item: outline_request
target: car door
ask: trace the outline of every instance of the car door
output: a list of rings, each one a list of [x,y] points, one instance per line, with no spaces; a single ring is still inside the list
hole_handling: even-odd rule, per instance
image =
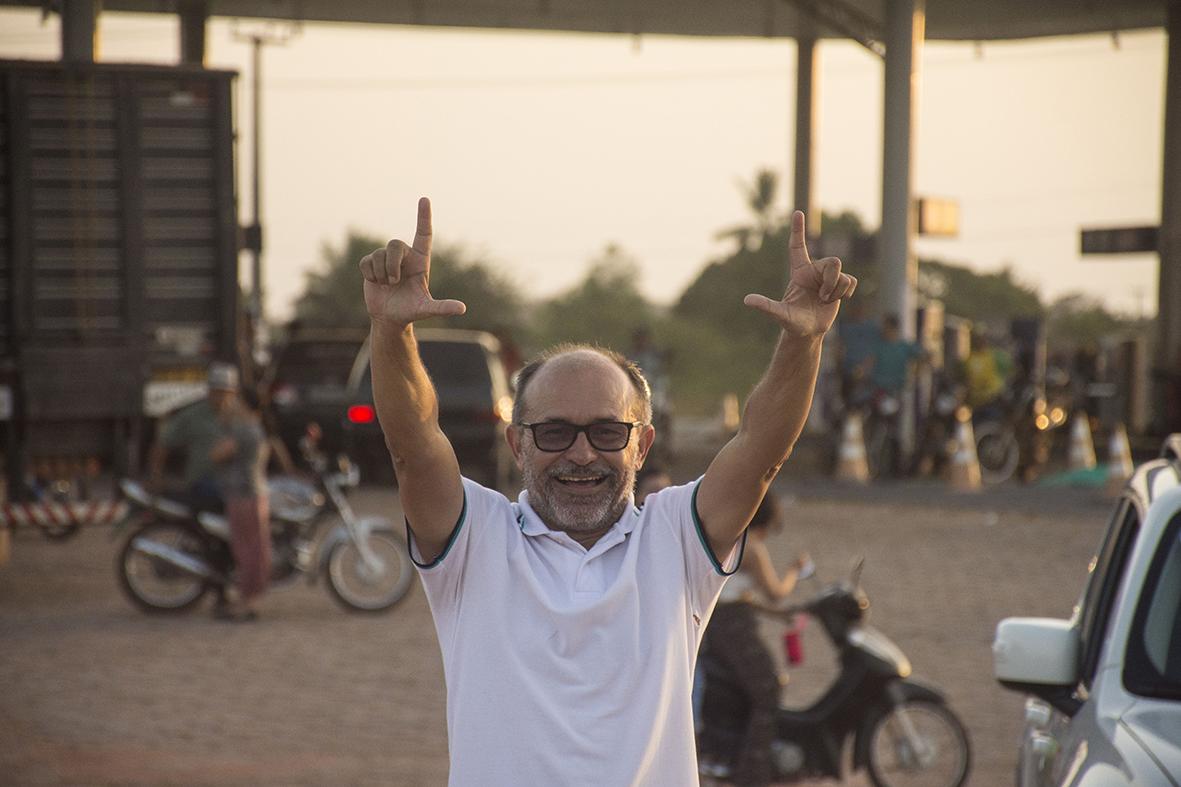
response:
[[[1032,734],[1048,737],[1049,746],[1043,746],[1039,762],[1032,762],[1030,771],[1038,775],[1033,783],[1045,785],[1070,785],[1088,764],[1097,759],[1109,760],[1113,753],[1097,722],[1097,707],[1092,698],[1113,620],[1113,610],[1126,574],[1127,565],[1140,530],[1141,514],[1136,504],[1129,498],[1122,498],[1115,509],[1097,555],[1092,560],[1090,575],[1076,614],[1080,635],[1079,682],[1074,693],[1082,707],[1072,716],[1051,710],[1048,724]],[[1037,757],[1027,745],[1025,755]]]

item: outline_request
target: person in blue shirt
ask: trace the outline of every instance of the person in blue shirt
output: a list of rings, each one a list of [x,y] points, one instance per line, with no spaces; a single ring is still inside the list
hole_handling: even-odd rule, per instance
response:
[[[924,352],[918,344],[902,338],[899,319],[896,315],[891,314],[883,317],[881,337],[873,348],[870,381],[874,391],[900,397],[906,387],[913,364],[923,358]]]

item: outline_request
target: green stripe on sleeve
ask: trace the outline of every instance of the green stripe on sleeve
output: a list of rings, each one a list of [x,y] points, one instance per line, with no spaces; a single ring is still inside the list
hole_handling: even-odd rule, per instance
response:
[[[691,509],[696,531],[703,548],[716,572],[723,576],[730,576],[737,572],[740,565],[745,548],[748,530],[744,529],[739,541],[739,552],[732,571],[727,572],[713,551],[704,532],[703,526],[697,508],[697,497],[700,487],[700,479],[693,490]]]

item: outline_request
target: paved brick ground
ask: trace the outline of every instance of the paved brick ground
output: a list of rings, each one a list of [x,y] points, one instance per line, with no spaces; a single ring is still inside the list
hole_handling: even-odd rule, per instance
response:
[[[268,597],[263,620],[246,626],[214,622],[205,611],[176,618],[145,617],[122,598],[116,586],[110,529],[95,528],[66,543],[49,543],[28,530],[15,534],[12,560],[0,573],[0,785],[183,785],[444,784],[447,770],[441,662],[421,588],[389,614],[374,617],[343,613],[320,587],[299,586]],[[1082,585],[1086,563],[1104,525],[1107,507],[1086,492],[1002,490],[971,498],[949,495],[935,485],[911,484],[852,490],[819,481],[785,479],[776,488],[791,501],[791,526],[772,546],[783,563],[800,547],[811,551],[823,577],[840,577],[856,555],[866,556],[864,583],[874,603],[872,620],[908,652],[918,676],[944,688],[971,731],[975,752],[972,784],[986,787],[1011,783],[1022,700],[998,688],[991,677],[990,641],[997,620],[1011,614],[1066,616]],[[805,665],[794,672],[787,698],[800,702],[818,692],[831,671],[818,629],[807,631]],[[360,493],[360,508],[398,515],[395,495],[371,491]]]

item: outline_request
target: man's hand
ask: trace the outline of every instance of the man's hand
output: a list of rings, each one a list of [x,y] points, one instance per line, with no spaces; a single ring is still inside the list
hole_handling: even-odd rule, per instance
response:
[[[797,211],[793,214],[789,245],[790,279],[783,300],[775,301],[758,294],[746,295],[744,304],[766,313],[775,319],[789,335],[804,337],[822,335],[828,331],[836,317],[840,300],[851,296],[857,286],[857,278],[841,272],[841,261],[835,257],[827,257],[815,262],[811,261],[805,242],[805,221],[803,212]]]
[[[385,248],[376,250],[363,258],[359,265],[364,281],[364,297],[371,320],[404,327],[418,320],[439,316],[460,315],[466,311],[466,305],[456,300],[435,300],[429,290],[430,258],[432,238],[431,206],[428,198],[424,197],[419,200],[417,226],[413,245],[409,246],[401,240],[391,240]]]

